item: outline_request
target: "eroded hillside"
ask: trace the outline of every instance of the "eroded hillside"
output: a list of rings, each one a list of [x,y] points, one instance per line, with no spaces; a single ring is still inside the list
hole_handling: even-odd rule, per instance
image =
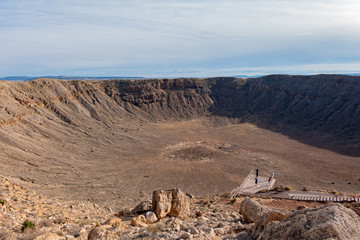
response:
[[[186,118],[194,118],[201,116],[219,115],[243,119],[262,118],[259,122],[275,124],[280,123],[291,126],[297,126],[325,131],[331,133],[357,137],[360,133],[360,112],[359,105],[360,77],[329,75],[303,76],[273,75],[254,79],[219,78],[205,79],[171,79],[137,80],[81,81],[63,81],[52,79],[40,79],[29,82],[16,83],[8,82],[1,82],[1,98],[2,104],[0,117],[2,124],[11,124],[26,116],[40,114],[48,110],[66,123],[76,125],[77,119],[84,117],[91,117],[98,121],[105,123],[115,116],[123,119],[127,117],[157,121],[169,119],[180,120]]]

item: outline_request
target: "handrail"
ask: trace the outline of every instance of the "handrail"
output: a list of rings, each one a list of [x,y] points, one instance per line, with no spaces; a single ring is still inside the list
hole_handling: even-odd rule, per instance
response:
[[[271,190],[274,185],[276,180],[274,179],[276,178],[272,178],[270,181],[268,188],[268,190]]]
[[[242,183],[241,185],[233,189],[231,193],[231,199],[235,198],[238,194],[240,194],[244,186],[250,178],[252,176],[253,170],[252,170]]]

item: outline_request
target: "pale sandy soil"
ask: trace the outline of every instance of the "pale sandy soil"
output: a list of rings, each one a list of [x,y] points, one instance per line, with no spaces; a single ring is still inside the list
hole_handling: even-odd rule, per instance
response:
[[[64,123],[53,121],[53,119],[28,117],[15,124],[0,127],[0,174],[21,179],[33,189],[46,195],[67,199],[94,201],[102,206],[111,206],[114,210],[151,198],[152,190],[179,187],[184,191],[200,196],[229,192],[243,181],[252,169],[260,168],[260,174],[266,176],[274,170],[278,185],[288,185],[300,189],[306,187],[311,190],[324,189],[335,189],[341,192],[360,192],[360,158],[343,155],[324,148],[314,147],[290,138],[280,133],[260,128],[250,123],[237,123],[226,118],[199,118],[194,120],[155,122],[149,122],[134,120],[119,120],[106,125],[79,119],[76,126],[68,126],[64,127]],[[336,144],[335,140],[319,136],[315,138],[308,133],[304,137],[321,143]]]

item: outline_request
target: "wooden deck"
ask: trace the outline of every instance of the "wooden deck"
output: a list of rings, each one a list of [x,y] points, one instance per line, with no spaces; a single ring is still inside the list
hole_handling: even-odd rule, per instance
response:
[[[312,194],[294,194],[290,193],[287,195],[291,198],[290,199],[307,201],[311,201],[326,202],[324,201],[331,202],[360,202],[360,198],[358,197],[337,196],[328,196]]]
[[[259,176],[258,178],[258,182],[256,185],[255,182],[256,175],[255,175],[252,170],[250,173],[245,179],[241,185],[236,188],[233,189],[231,193],[231,198],[235,197],[239,194],[253,194],[263,190],[270,190],[274,185],[276,180],[273,177],[270,182],[268,181],[269,177],[263,177]]]
[[[351,197],[339,195],[335,195],[327,193],[310,192],[290,191],[283,192],[279,192],[263,193],[268,195],[274,198],[306,201],[329,202],[360,202],[360,197]],[[274,186],[276,180],[273,177],[269,184],[268,177],[263,177],[259,176],[257,185],[255,182],[255,176],[252,170],[245,179],[241,185],[233,189],[231,193],[231,198],[235,198],[238,194],[251,195],[260,195],[264,194],[258,192],[269,190]]]

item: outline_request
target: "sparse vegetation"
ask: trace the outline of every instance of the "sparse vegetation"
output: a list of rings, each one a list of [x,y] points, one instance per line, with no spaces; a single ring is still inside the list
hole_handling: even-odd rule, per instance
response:
[[[218,212],[220,210],[217,208],[215,208],[211,211],[214,213]]]
[[[338,194],[338,192],[334,189],[333,189],[329,191],[329,193],[336,194]]]
[[[237,200],[238,199],[234,198],[232,199],[231,199],[230,203],[231,201],[231,205],[233,205]]]
[[[231,194],[228,192],[220,194],[220,197],[225,198],[230,198]]]
[[[310,190],[306,187],[303,187],[303,190],[301,191],[306,191],[306,192]]]
[[[23,224],[22,223],[21,231],[24,232],[26,228],[27,229],[33,229],[35,228],[35,224],[28,220],[25,220]]]
[[[3,206],[5,203],[5,201],[1,199],[0,200],[0,204]]]
[[[290,186],[286,185],[284,188],[285,191],[291,191],[294,189]]]

